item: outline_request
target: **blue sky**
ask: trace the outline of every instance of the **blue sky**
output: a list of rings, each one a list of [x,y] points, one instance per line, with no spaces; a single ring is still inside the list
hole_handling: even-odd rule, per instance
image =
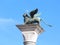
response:
[[[41,26],[44,28],[45,32],[44,32],[40,35],[39,36],[37,40],[36,45],[60,45],[60,0],[0,0],[0,45],[23,45],[23,39],[21,31],[19,31],[19,30],[16,26],[16,24],[23,24],[24,22],[23,21],[23,17],[22,16],[24,12],[26,12],[27,9],[28,11],[28,12],[36,8],[40,9],[39,10],[39,14],[41,11],[41,18],[46,22],[49,24],[50,24],[54,27],[51,28],[47,26],[43,23],[41,21]]]

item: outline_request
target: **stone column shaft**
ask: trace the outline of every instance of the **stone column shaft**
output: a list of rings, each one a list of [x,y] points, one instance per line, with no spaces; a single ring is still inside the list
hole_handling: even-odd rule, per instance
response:
[[[27,41],[28,42],[24,42],[24,45],[36,45],[36,42],[32,42],[31,40],[31,42]]]

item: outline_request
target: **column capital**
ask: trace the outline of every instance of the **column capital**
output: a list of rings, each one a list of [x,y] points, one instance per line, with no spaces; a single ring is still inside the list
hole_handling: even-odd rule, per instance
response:
[[[16,25],[22,33],[24,39],[24,43],[25,42],[28,44],[29,43],[33,44],[37,42],[36,41],[38,37],[38,35],[42,33],[44,31],[42,27],[37,24],[27,24],[25,25]],[[32,42],[34,43],[31,43]]]

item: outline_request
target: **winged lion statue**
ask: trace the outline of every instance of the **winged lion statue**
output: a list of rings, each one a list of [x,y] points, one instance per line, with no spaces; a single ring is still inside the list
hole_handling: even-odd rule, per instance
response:
[[[24,19],[24,23],[27,24],[35,24],[35,23],[39,24],[40,20],[39,15],[37,12],[38,12],[38,9],[34,9],[36,10],[32,10],[29,14],[30,15],[29,17],[27,13],[25,13],[23,15]]]
[[[39,24],[40,23],[40,21],[43,21],[43,23],[44,23],[50,27],[52,27],[52,25],[50,25],[44,22],[43,20],[39,17],[41,15],[38,13],[38,9],[37,8],[35,10],[33,10],[31,12],[29,12],[29,15],[26,13],[23,14],[23,17],[24,17],[24,24]],[[30,16],[29,16],[30,15]]]

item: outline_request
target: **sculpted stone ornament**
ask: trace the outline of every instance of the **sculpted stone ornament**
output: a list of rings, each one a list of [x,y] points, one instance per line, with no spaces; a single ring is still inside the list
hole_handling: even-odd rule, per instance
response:
[[[27,13],[23,14],[24,19],[24,23],[27,24],[35,24],[35,23],[39,24],[40,20],[39,16],[38,18],[39,14],[37,13],[38,11],[38,9],[36,9],[34,10],[29,13],[30,15],[29,17]]]

